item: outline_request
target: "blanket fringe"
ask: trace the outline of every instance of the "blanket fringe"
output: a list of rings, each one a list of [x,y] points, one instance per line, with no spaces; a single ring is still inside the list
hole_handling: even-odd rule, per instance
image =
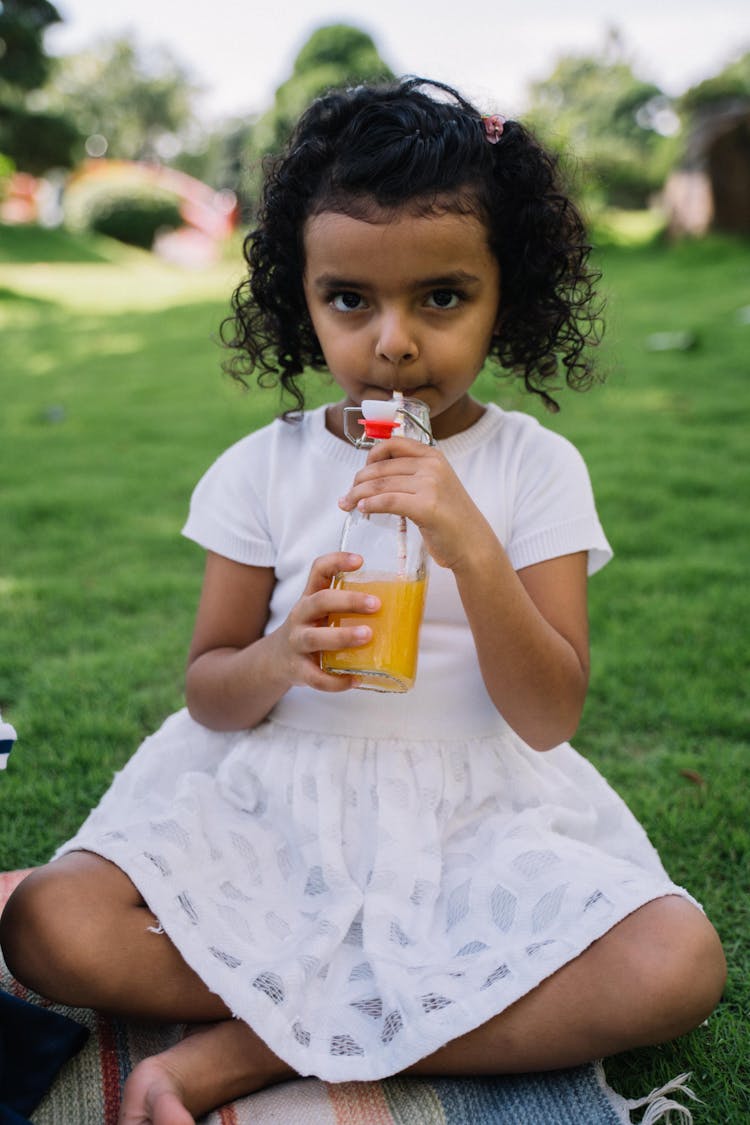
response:
[[[653,1090],[641,1099],[627,1099],[613,1090],[607,1083],[602,1062],[597,1062],[597,1077],[624,1125],[641,1125],[657,1125],[657,1122],[672,1123],[672,1112],[678,1115],[677,1120],[685,1125],[692,1125],[693,1116],[689,1108],[674,1100],[670,1095],[680,1094],[698,1102],[697,1095],[688,1087],[687,1083],[691,1077],[690,1073],[683,1073],[661,1087]],[[632,1112],[645,1108],[643,1116],[636,1119]]]

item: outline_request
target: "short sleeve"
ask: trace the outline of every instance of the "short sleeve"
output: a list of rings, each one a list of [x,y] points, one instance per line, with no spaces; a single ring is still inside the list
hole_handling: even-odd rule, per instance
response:
[[[243,564],[269,567],[275,564],[275,550],[269,530],[263,473],[255,467],[263,464],[263,458],[258,456],[256,435],[251,435],[232,446],[219,457],[199,481],[191,497],[189,515],[181,533],[206,549]]]
[[[529,430],[520,458],[509,540],[507,547],[509,557],[516,570],[552,558],[581,551],[588,551],[588,574],[593,574],[609,561],[613,553],[598,517],[589,474],[585,462],[576,448],[564,437],[541,426],[535,426]]]

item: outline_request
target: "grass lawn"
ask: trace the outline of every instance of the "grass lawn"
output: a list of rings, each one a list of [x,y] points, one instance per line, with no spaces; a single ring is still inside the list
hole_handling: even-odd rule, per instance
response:
[[[179,534],[191,488],[203,471],[226,445],[271,418],[279,406],[273,392],[242,393],[221,376],[217,330],[239,269],[236,259],[204,273],[184,273],[105,240],[82,241],[60,233],[0,227],[0,622],[0,706],[20,737],[0,786],[0,866],[36,865],[71,834],[144,735],[181,704],[183,668],[202,571],[201,552]],[[576,744],[617,787],[644,824],[671,874],[702,901],[721,933],[731,967],[724,1003],[707,1025],[674,1045],[622,1055],[607,1066],[615,1086],[634,1097],[688,1069],[702,1102],[694,1110],[695,1125],[746,1125],[750,1072],[748,793],[748,496],[747,420],[750,403],[750,258],[747,245],[718,239],[675,247],[610,245],[599,252],[609,299],[609,331],[600,357],[607,383],[585,395],[564,394],[562,412],[545,420],[575,441],[586,458],[616,558],[591,584],[593,673],[589,701]],[[487,375],[479,391],[513,408],[540,411],[512,386]],[[321,380],[313,398],[330,393]]]

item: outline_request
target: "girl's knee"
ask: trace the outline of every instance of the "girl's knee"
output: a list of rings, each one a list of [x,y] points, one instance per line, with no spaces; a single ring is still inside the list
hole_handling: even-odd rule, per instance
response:
[[[671,1038],[694,1029],[710,1015],[720,1001],[726,980],[726,962],[720,940],[714,928],[703,913],[686,900],[671,897],[660,901],[660,912],[650,951],[646,953],[647,967],[647,986],[651,992],[655,1007],[655,1018],[665,1026],[664,1038]]]
[[[719,1003],[726,983],[727,971],[726,960],[718,934],[705,915],[695,909],[692,918],[691,924],[682,930],[682,951],[681,964],[682,980],[677,982],[679,990],[687,986],[693,999],[696,1015],[696,1025],[708,1016]]]
[[[32,871],[11,895],[0,918],[0,943],[9,971],[22,983],[50,999],[64,1001],[70,999],[69,985],[84,978],[89,969],[92,944],[95,938],[92,909],[107,909],[103,899],[94,908],[89,880],[81,879],[75,864],[58,861]]]
[[[64,927],[71,914],[66,909],[68,905],[56,880],[47,867],[40,867],[28,875],[10,896],[0,918],[0,945],[9,970],[20,981],[38,990],[38,978],[40,969],[54,965],[58,952],[65,948]]]
[[[28,875],[11,895],[0,917],[0,943],[5,961],[11,973],[24,984],[34,987],[35,981],[29,978],[35,976],[34,967],[36,963],[46,958],[51,947],[53,954],[56,943],[49,931],[54,929],[58,913],[54,900],[54,886],[47,877],[46,868],[40,868]]]

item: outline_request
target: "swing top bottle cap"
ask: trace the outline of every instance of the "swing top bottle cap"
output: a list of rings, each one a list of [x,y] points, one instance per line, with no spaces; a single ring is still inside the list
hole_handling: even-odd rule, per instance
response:
[[[366,437],[371,439],[385,440],[391,437],[394,429],[401,425],[396,413],[403,402],[396,398],[389,400],[362,400],[361,407],[363,418],[359,421],[364,428]]]
[[[386,440],[392,436],[394,429],[398,427],[399,423],[398,421],[368,419],[359,419],[359,424],[364,427],[365,436],[370,439]]]

